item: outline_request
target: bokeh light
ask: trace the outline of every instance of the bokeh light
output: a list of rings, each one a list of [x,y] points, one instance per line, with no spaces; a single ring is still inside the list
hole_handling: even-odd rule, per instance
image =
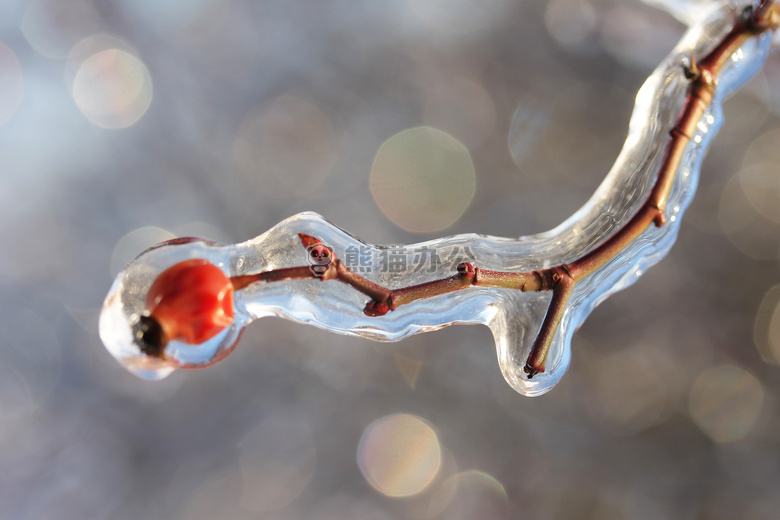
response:
[[[753,140],[744,155],[743,166],[747,167],[752,165],[769,163],[774,164],[780,164],[780,147],[776,145],[780,140],[780,129],[774,128],[760,135]]]
[[[81,40],[72,47],[69,52],[64,65],[64,71],[63,76],[65,85],[72,97],[76,76],[79,72],[83,63],[92,56],[104,51],[112,49],[119,49],[127,52],[131,54],[136,54],[135,50],[124,40],[114,34],[101,32],[89,36]]]
[[[310,429],[303,419],[281,414],[265,418],[238,444],[242,452],[240,463],[244,479],[244,491],[240,502],[244,508],[254,511],[262,511],[278,509],[288,505],[306,488],[314,472],[316,464],[316,453]]]
[[[450,134],[464,144],[471,150],[478,148],[487,140],[493,131],[496,123],[496,114],[495,105],[491,96],[482,86],[474,82],[462,79],[456,79],[445,83],[434,90],[429,97],[425,107],[424,120],[427,125],[441,130]]]
[[[519,101],[513,113],[508,136],[508,147],[517,168],[523,168],[527,163],[531,154],[538,148],[538,144],[545,126],[550,122],[550,114],[548,105],[531,95],[525,95]]]
[[[769,115],[771,107],[771,98],[770,87],[765,74],[761,73],[749,81],[746,86],[728,100],[723,106],[723,118],[726,123],[720,130],[718,136],[718,144],[728,144],[749,141],[755,139],[756,133],[761,131],[764,123]],[[757,157],[750,161],[761,160]]]
[[[448,505],[444,511],[443,516],[449,520],[469,520],[478,518],[493,519],[508,518],[509,505],[505,488],[496,478],[489,474],[478,470],[467,470],[459,473],[447,479],[443,484],[440,491],[441,495],[449,498]]]
[[[30,45],[43,55],[49,58],[60,59],[65,58],[74,44],[89,35],[100,31],[103,24],[102,18],[92,2],[88,0],[69,0],[65,2],[58,0],[31,0],[28,5],[21,24],[21,30]]]
[[[441,465],[442,455],[437,434],[429,424],[419,417],[408,414],[396,414],[384,417],[372,423],[365,429],[359,445],[357,458],[360,469],[366,479],[376,490],[385,495],[393,497],[406,497],[422,492],[435,478]]]
[[[589,0],[552,0],[547,3],[545,14],[545,24],[551,36],[563,47],[572,50],[581,50],[585,48],[584,44],[596,27],[597,20],[595,11]]]
[[[93,55],[82,62],[74,78],[73,87],[73,98],[85,117],[98,126],[109,129],[125,128],[135,124],[144,114],[152,102],[152,81],[147,67],[139,58],[128,52],[120,49],[108,49]]]
[[[747,199],[758,213],[775,223],[780,224],[780,182],[780,164],[769,164],[765,163],[751,166],[741,171],[738,178],[743,192]]]
[[[120,271],[126,267],[129,262],[143,251],[161,242],[172,239],[177,237],[172,233],[164,229],[154,226],[147,226],[135,229],[127,233],[118,240],[113,250],[110,263],[110,273],[112,278],[116,276]]]
[[[455,456],[449,449],[442,445],[441,450],[442,455],[440,467],[434,480],[421,492],[412,496],[404,497],[400,500],[394,500],[392,504],[394,508],[401,516],[410,520],[427,520],[439,517],[451,504],[454,497],[455,486],[449,481],[450,477],[454,476],[460,472]]]
[[[371,171],[370,186],[373,197],[385,215],[394,223],[407,231],[424,233],[442,230],[450,226],[463,214],[470,204],[474,195],[476,182],[473,162],[467,148],[447,133],[427,126],[423,126],[402,131],[384,142],[376,155]]]
[[[268,105],[261,105],[251,110],[244,119],[234,142],[234,158],[243,173],[259,187],[265,191],[271,190],[290,196],[299,196],[313,192],[321,185],[331,172],[339,156],[337,135],[328,115],[314,103],[297,96],[283,95]]]
[[[17,108],[23,96],[23,77],[19,61],[15,53],[8,47],[4,43],[0,42],[0,126],[4,125],[13,115]]]
[[[595,400],[588,402],[588,407],[592,414],[596,423],[607,430],[623,434],[636,434],[668,418],[672,411],[679,390],[678,375],[674,362],[664,353],[664,345],[654,345],[649,342],[640,342],[635,346],[615,352],[596,362],[595,377],[591,378],[595,386]]]
[[[763,360],[767,363],[772,364],[776,364],[780,363],[780,285],[775,285],[768,290],[764,296],[757,312],[754,324],[754,342]]]
[[[730,442],[743,439],[753,427],[761,411],[764,395],[764,391],[760,382],[750,373],[743,369],[733,365],[727,365],[709,369],[699,375],[694,383],[689,396],[689,411],[693,420],[702,431],[715,442]]]
[[[733,246],[749,257],[758,260],[765,260],[777,258],[780,241],[780,225],[766,218],[759,212],[758,207],[753,201],[757,202],[771,214],[773,211],[771,202],[767,203],[760,193],[756,193],[756,188],[767,183],[766,174],[766,168],[760,166],[747,171],[745,183],[742,179],[742,172],[731,178],[724,187],[721,195],[717,213],[718,220],[722,230]],[[753,202],[746,192],[746,188],[752,192]]]

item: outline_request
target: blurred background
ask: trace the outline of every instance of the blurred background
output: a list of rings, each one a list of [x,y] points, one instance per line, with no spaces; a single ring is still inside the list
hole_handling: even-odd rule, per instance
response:
[[[249,326],[237,351],[218,365],[199,371],[179,371],[160,383],[141,381],[126,371],[103,349],[97,333],[98,311],[116,273],[146,246],[173,236],[194,235],[231,243],[253,238],[294,213],[311,209],[373,244],[411,243],[465,231],[515,237],[551,229],[584,203],[600,182],[622,146],[636,90],[683,33],[684,26],[665,13],[631,0],[398,0],[394,2],[197,0],[4,0],[0,5],[0,445],[0,517],[10,519],[510,519],[766,519],[780,509],[780,416],[780,284],[780,59],[775,56],[762,74],[727,103],[725,125],[703,166],[700,187],[671,255],[633,286],[603,303],[575,336],[572,368],[553,392],[533,400],[514,393],[499,374],[492,337],[485,327],[454,327],[391,345],[344,337],[270,318]],[[426,147],[449,152],[449,170],[433,174],[420,203],[409,204],[407,171]]]

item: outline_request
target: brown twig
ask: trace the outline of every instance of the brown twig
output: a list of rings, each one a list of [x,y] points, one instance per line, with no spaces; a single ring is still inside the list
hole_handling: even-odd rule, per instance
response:
[[[712,101],[718,75],[727,61],[749,37],[777,28],[780,17],[780,7],[772,0],[761,0],[755,7],[746,9],[741,17],[736,20],[732,29],[712,51],[697,62],[692,56],[689,63],[683,66],[683,71],[690,84],[686,100],[675,124],[671,129],[657,178],[646,201],[632,218],[611,236],[589,252],[571,262],[536,271],[524,272],[505,272],[480,269],[469,263],[462,263],[457,266],[457,274],[446,278],[397,289],[387,289],[355,273],[334,257],[326,269],[319,273],[309,267],[286,268],[230,278],[236,291],[258,281],[269,282],[290,279],[319,278],[323,280],[336,280],[348,284],[371,299],[363,310],[366,315],[378,317],[394,310],[401,305],[474,286],[513,289],[523,291],[552,291],[551,301],[524,368],[529,378],[545,370],[545,364],[549,349],[563,317],[567,302],[577,282],[591,274],[617,255],[653,224],[659,227],[665,224],[666,202],[686,149],[702,116]],[[321,243],[318,239],[299,233],[303,246],[308,248]]]

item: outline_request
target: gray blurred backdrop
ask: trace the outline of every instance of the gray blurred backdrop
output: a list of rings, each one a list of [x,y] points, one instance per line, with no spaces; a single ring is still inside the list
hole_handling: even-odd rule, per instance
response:
[[[485,327],[454,327],[391,345],[344,337],[270,318],[251,325],[236,352],[218,365],[199,371],[179,371],[159,384],[140,380],[124,370],[103,348],[97,334],[98,310],[116,272],[149,244],[177,235],[194,235],[232,243],[255,237],[293,213],[311,209],[373,244],[411,243],[465,231],[515,237],[551,229],[586,202],[621,148],[636,90],[685,29],[667,14],[629,0],[396,0],[391,2],[202,0],[2,0],[0,8],[0,517],[6,519],[538,519],[763,519],[775,517],[780,506],[780,447],[778,411],[780,340],[780,145],[780,60],[728,103],[726,125],[704,164],[700,187],[672,253],[631,288],[602,303],[574,338],[572,368],[551,394],[532,399],[515,394],[500,376],[491,335]],[[444,131],[470,150],[476,189],[464,189],[435,230],[425,229],[426,215],[408,207],[401,223],[389,209],[399,194],[370,191],[372,166],[382,143],[404,130],[425,125]]]

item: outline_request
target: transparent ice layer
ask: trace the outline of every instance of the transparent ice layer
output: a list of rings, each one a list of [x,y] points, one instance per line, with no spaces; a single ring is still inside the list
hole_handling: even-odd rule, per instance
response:
[[[382,316],[370,317],[362,312],[369,298],[337,280],[307,279],[257,283],[235,293],[235,322],[215,338],[196,346],[173,341],[166,347],[164,359],[146,357],[133,342],[131,326],[144,310],[145,295],[157,275],[169,266],[190,258],[205,258],[221,268],[229,277],[309,264],[298,233],[320,238],[351,270],[387,288],[398,288],[453,275],[457,264],[465,260],[482,269],[526,272],[572,261],[597,246],[629,220],[644,203],[654,183],[671,130],[685,101],[688,83],[683,74],[683,65],[709,52],[730,29],[739,11],[730,4],[716,4],[694,25],[638,92],[626,143],[610,173],[587,204],[559,226],[545,233],[513,239],[471,234],[453,236],[406,246],[383,247],[367,244],[313,213],[302,213],[284,221],[257,238],[237,245],[219,245],[202,241],[178,240],[145,251],[118,275],[106,299],[100,319],[100,335],[109,351],[134,373],[156,380],[178,367],[202,367],[224,357],[234,347],[245,325],[264,316],[278,316],[335,332],[388,342],[455,324],[485,324],[491,329],[496,343],[499,365],[507,382],[518,392],[532,397],[552,389],[570,365],[570,338],[597,304],[615,292],[628,286],[669,251],[676,237],[681,218],[694,193],[704,152],[721,123],[721,101],[759,70],[768,53],[772,35],[764,34],[751,39],[735,54],[719,76],[715,99],[701,120],[680,165],[667,204],[667,225],[649,228],[618,255],[575,286],[550,349],[544,372],[529,379],[523,368],[550,301],[550,292],[521,292],[517,290],[473,287],[404,305]]]
[[[643,0],[644,3],[648,4],[660,9],[663,9],[676,18],[687,25],[692,25],[701,15],[701,13],[714,3],[719,4],[718,0]]]

